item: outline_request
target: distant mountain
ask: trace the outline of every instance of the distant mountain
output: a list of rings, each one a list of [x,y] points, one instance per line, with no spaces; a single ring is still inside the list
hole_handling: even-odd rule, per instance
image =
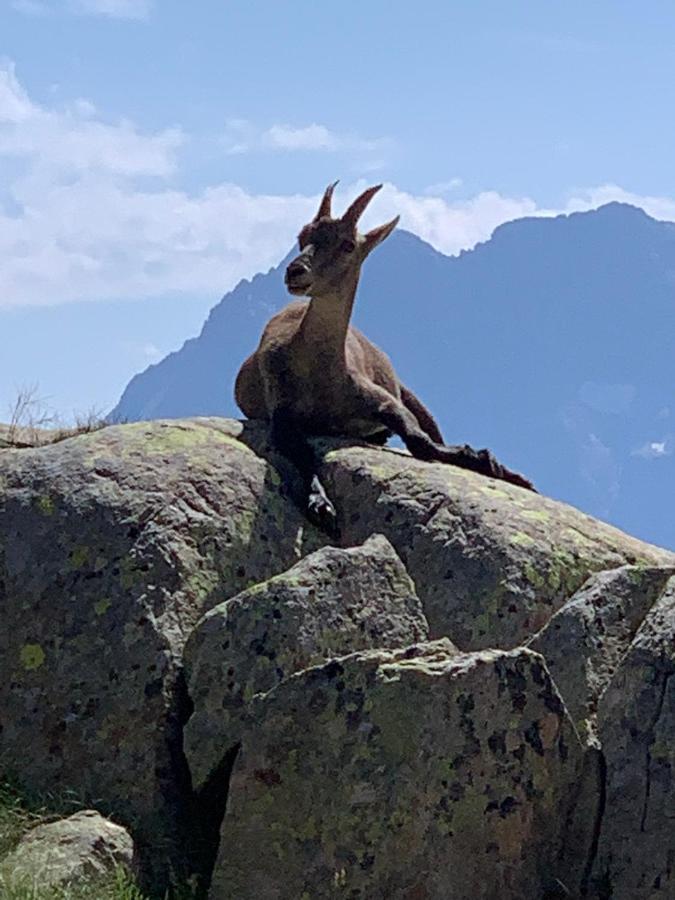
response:
[[[504,462],[527,473],[543,492],[567,501],[646,540],[675,548],[675,225],[656,221],[635,207],[613,203],[594,211],[549,219],[521,219],[499,227],[490,240],[457,257],[447,258],[408,232],[397,231],[365,264],[353,321],[390,354],[402,379],[418,392],[438,418],[448,442],[490,447]],[[285,262],[268,273],[240,283],[211,312],[199,336],[131,380],[112,416],[131,420],[203,414],[238,415],[232,396],[233,379],[244,357],[254,349],[265,321],[289,300],[282,281]]]

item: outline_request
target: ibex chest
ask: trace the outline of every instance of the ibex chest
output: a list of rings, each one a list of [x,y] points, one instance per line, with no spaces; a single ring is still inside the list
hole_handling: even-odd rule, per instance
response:
[[[299,418],[325,421],[329,419],[343,419],[346,413],[351,393],[351,380],[343,365],[334,354],[317,347],[309,351],[302,347],[286,346],[268,355],[265,364],[268,387],[274,392],[273,405],[290,407]]]

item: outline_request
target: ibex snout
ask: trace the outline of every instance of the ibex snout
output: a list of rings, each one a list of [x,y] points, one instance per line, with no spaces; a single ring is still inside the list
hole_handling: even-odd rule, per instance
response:
[[[295,259],[287,266],[285,274],[285,283],[287,288],[291,294],[303,295],[311,283],[311,269],[307,260],[300,256]]]

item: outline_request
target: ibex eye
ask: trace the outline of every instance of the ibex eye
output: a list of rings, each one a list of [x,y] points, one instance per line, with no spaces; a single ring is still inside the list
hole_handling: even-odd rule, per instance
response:
[[[340,250],[345,253],[350,253],[354,251],[356,245],[354,241],[350,240],[344,240],[340,246]]]

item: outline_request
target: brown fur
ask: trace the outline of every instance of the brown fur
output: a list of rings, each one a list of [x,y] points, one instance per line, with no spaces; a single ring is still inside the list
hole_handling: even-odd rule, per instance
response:
[[[309,435],[340,435],[382,442],[393,432],[401,436],[414,457],[456,464],[530,488],[530,482],[500,465],[488,451],[476,451],[467,446],[445,447],[438,425],[420,400],[399,380],[387,355],[349,323],[361,267],[369,253],[395,229],[398,218],[361,236],[355,228],[359,216],[379,187],[371,188],[356,199],[341,219],[330,218],[330,205],[334,185],[327,189],[316,218],[302,229],[299,236],[300,253],[286,268],[286,284],[291,293],[308,296],[312,299],[292,302],[267,322],[256,351],[244,362],[235,382],[236,401],[247,417],[271,422],[273,441],[298,467],[305,478],[311,512],[324,524],[336,515],[313,471],[312,453],[305,439]]]

